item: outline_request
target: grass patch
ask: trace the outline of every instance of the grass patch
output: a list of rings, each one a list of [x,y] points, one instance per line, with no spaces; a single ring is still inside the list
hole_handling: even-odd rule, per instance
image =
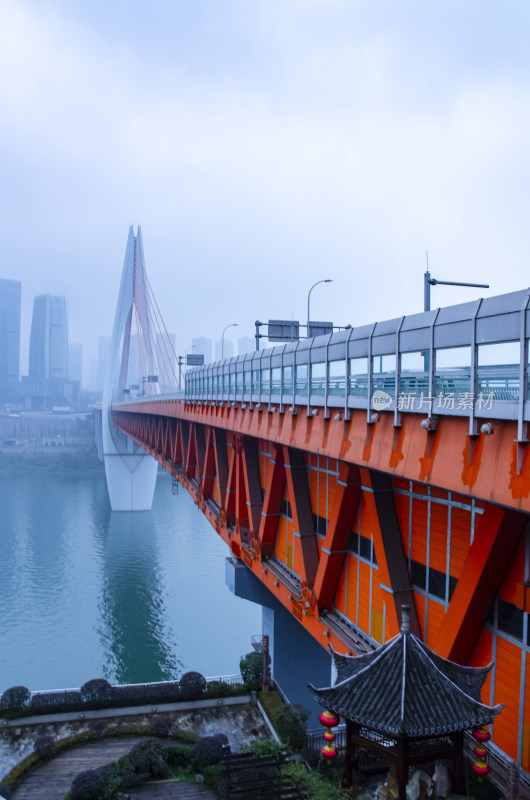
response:
[[[259,692],[258,695],[260,701],[266,713],[270,720],[273,719],[275,710],[284,703],[282,699],[276,690],[272,690],[268,692]]]

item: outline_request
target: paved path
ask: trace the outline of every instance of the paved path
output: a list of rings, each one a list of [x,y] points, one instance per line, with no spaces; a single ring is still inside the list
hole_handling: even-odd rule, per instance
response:
[[[78,747],[66,752],[29,774],[12,796],[12,800],[63,800],[71,785],[73,779],[79,772],[100,766],[116,760],[130,751],[137,742],[143,741],[146,737],[125,737],[113,739],[104,739]],[[217,794],[203,785],[180,782],[169,783],[161,782],[150,786],[146,785],[131,791],[131,797],[140,800],[191,800],[195,798],[206,800],[217,798]]]

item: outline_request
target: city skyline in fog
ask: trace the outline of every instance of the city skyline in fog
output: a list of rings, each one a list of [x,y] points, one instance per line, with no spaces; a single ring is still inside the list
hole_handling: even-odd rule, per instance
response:
[[[0,50],[0,167],[3,176],[1,242],[4,261],[0,277],[22,281],[21,373],[26,375],[33,297],[45,293],[67,297],[69,341],[83,345],[86,382],[101,336],[111,332],[129,225],[142,225],[147,273],[168,331],[175,332],[177,354],[201,336],[219,341],[226,325],[237,322],[226,338],[253,337],[255,319],[306,320],[308,291],[316,281],[329,278],[334,282],[316,287],[310,300],[313,319],[356,325],[422,311],[426,250],[434,278],[491,284],[489,291],[433,286],[432,307],[520,289],[528,285],[526,225],[530,163],[526,139],[530,113],[530,62],[526,39],[530,9],[523,0],[504,3],[453,0],[428,5],[420,0],[382,0],[377,4],[337,0],[241,0],[181,2],[133,0],[93,0],[0,0],[2,43]]]

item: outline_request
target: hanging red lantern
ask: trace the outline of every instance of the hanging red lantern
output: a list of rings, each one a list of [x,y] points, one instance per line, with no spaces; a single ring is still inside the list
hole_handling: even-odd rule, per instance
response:
[[[327,729],[323,737],[325,739],[326,743],[321,750],[321,755],[326,759],[328,764],[331,764],[332,760],[337,757],[338,753],[337,748],[333,744],[337,736],[332,732],[331,728],[339,724],[340,720],[339,716],[330,711],[326,710],[320,715],[319,720]]]
[[[483,741],[481,742],[487,741],[491,738],[490,734],[487,729],[483,725],[473,731],[472,734],[473,738],[477,741]]]
[[[326,710],[320,715],[319,719],[322,725],[329,728],[334,727],[339,724],[340,720],[339,716],[330,711]]]
[[[490,768],[486,760],[488,752],[484,743],[492,737],[484,726],[481,726],[473,731],[472,735],[476,742],[477,743],[474,748],[474,752],[477,758],[472,765],[473,770],[477,776],[479,781],[482,781],[483,777],[489,774]]]

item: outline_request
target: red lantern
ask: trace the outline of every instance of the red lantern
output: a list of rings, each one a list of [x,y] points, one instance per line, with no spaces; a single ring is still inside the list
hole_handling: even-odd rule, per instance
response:
[[[473,770],[477,776],[479,781],[482,781],[483,777],[489,774],[490,768],[486,760],[488,751],[484,743],[488,741],[491,738],[489,733],[486,728],[483,726],[474,730],[472,734],[477,743],[474,748],[474,752],[477,757],[476,761],[472,765]]]
[[[331,728],[339,724],[340,720],[339,716],[330,711],[326,710],[320,715],[319,720],[327,729],[323,737],[325,739],[326,743],[321,750],[321,755],[326,759],[328,764],[338,755],[338,749],[331,744],[335,741],[336,737]]]
[[[339,716],[327,710],[320,715],[319,719],[321,724],[329,728],[334,727],[339,724],[340,720]]]
[[[322,748],[321,753],[323,757],[327,759],[329,765],[333,759],[337,757],[338,753],[338,750],[328,743]]]
[[[485,727],[482,726],[474,730],[472,734],[473,738],[477,741],[487,741],[491,738],[490,734]]]
[[[472,769],[477,774],[479,782],[480,780],[481,782],[483,777],[489,774],[490,768],[488,764],[483,760],[479,758],[477,761],[472,764]]]

